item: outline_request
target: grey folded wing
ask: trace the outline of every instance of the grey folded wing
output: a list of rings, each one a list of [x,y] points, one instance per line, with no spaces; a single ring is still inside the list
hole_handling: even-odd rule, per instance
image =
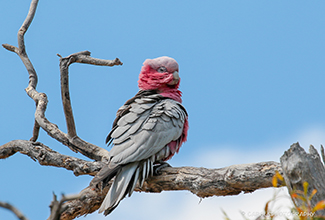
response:
[[[185,120],[187,114],[183,106],[178,102],[174,100],[166,98],[158,94],[135,98],[128,106],[124,106],[125,110],[127,107],[127,112],[122,115],[119,119],[109,135],[112,139],[113,147],[110,153],[111,157],[110,166],[114,167],[118,165],[127,164],[132,162],[144,160],[153,157],[163,149],[167,144],[180,138],[183,130]]]

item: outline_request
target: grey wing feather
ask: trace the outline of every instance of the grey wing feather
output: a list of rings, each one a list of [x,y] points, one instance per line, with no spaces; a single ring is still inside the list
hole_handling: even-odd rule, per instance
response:
[[[162,150],[166,145],[172,141],[177,140],[181,135],[185,120],[186,114],[180,106],[180,103],[170,99],[164,99],[149,108],[137,116],[137,119],[132,122],[119,127],[112,133],[112,137],[114,137],[113,143],[114,145],[110,153],[112,157],[112,162],[116,164],[125,164],[146,159]],[[133,108],[140,108],[135,103],[139,105],[144,105],[136,99],[134,104],[130,107],[130,112],[121,118],[120,120],[132,113],[132,117],[134,117],[135,112],[131,112]],[[148,101],[151,99],[147,98],[144,100]]]

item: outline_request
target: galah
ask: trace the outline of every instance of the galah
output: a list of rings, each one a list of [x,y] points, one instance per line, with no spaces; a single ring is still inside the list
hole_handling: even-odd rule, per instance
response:
[[[132,98],[127,101],[118,111],[111,130],[106,139],[106,143],[113,145],[110,154],[109,163],[103,167],[91,182],[91,186],[97,186],[102,181],[104,187],[111,179],[115,178],[106,196],[99,209],[99,213],[103,212],[107,215],[112,212],[126,195],[131,195],[137,183],[142,186],[146,178],[153,174],[154,166],[163,164],[173,156],[180,148],[182,144],[187,139],[188,123],[188,116],[186,111],[182,104],[181,93],[178,89],[180,84],[179,69],[178,63],[172,58],[164,56],[158,58],[145,60],[141,69],[138,82],[139,92]]]

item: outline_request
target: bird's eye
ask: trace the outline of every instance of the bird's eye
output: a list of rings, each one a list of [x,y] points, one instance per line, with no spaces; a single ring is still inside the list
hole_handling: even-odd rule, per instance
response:
[[[162,73],[167,72],[167,70],[163,65],[161,68],[160,66],[157,70],[157,72]]]

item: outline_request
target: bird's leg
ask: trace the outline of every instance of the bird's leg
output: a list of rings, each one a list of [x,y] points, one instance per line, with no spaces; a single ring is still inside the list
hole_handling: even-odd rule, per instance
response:
[[[153,167],[153,175],[160,175],[162,174],[161,170],[164,168],[168,167],[172,167],[171,165],[164,161],[156,161]]]

